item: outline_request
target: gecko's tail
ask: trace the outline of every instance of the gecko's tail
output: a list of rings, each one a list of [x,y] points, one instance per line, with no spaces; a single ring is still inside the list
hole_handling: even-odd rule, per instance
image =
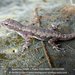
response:
[[[59,40],[64,40],[62,41],[67,40],[75,39],[75,33],[71,33],[69,34],[65,34],[59,35]]]

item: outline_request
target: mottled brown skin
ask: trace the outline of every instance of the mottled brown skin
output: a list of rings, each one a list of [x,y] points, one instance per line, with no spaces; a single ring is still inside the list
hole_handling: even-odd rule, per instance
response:
[[[58,43],[57,45],[56,43],[57,41],[61,41],[70,40],[74,38],[75,38],[75,33],[67,34],[62,34],[56,31],[57,27],[55,27],[55,26],[50,29],[45,29],[37,27],[31,25],[30,27],[30,25],[28,26],[23,25],[20,23],[12,19],[6,19],[5,21],[1,22],[2,27],[3,26],[7,26],[6,27],[15,31],[17,31],[17,33],[19,33],[25,40],[25,42],[23,46],[23,49],[28,48],[28,47],[30,43],[29,44],[30,38],[35,38],[39,40],[45,41],[45,39],[49,39],[48,42],[48,43],[52,45],[54,49],[59,50],[63,50],[63,48],[60,48]]]

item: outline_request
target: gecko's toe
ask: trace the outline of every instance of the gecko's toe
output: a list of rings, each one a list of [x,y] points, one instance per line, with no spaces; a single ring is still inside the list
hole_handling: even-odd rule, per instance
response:
[[[30,43],[29,42],[25,42],[23,46],[22,47],[23,51],[27,50],[30,45]]]
[[[54,49],[57,51],[61,51],[65,52],[65,48],[60,48],[59,46],[61,45],[59,44],[55,46],[53,46],[53,50]]]
[[[28,49],[28,46],[24,45],[23,44],[23,49]]]
[[[28,48],[23,47],[22,50],[22,52],[25,52]]]
[[[58,46],[53,46],[53,50],[54,49],[58,51],[60,51]]]
[[[59,51],[65,52],[65,48],[59,48]]]
[[[61,44],[57,44],[53,46],[53,49],[59,49],[60,45]]]
[[[65,52],[67,50],[65,48],[61,48],[61,51]]]
[[[22,52],[23,52],[28,49],[28,46],[27,45],[23,45],[22,48]]]

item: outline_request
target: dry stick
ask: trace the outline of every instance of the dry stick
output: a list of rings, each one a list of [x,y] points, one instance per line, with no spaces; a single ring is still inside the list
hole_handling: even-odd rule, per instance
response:
[[[75,50],[74,48],[70,47],[70,46],[65,44],[66,46],[72,50]]]
[[[45,55],[48,62],[50,69],[52,67],[50,58],[46,47],[44,43],[42,41],[42,43],[44,50]]]
[[[45,59],[41,61],[40,60],[39,64],[35,65],[34,69],[35,68],[36,68],[45,62],[47,61]]]
[[[38,8],[35,8],[34,15],[35,17],[34,24],[38,23],[40,25],[37,27],[40,27],[42,23],[41,20],[42,18],[46,18],[49,19],[51,17],[47,15],[43,16],[39,16],[38,13],[39,9],[40,11],[40,7],[36,7]]]
[[[43,16],[39,16],[38,14],[38,10],[41,8],[38,7],[36,8],[35,9],[35,15],[36,19],[35,17],[36,21],[35,19],[36,23],[39,23],[39,27],[41,25],[41,21],[40,21],[42,17]]]

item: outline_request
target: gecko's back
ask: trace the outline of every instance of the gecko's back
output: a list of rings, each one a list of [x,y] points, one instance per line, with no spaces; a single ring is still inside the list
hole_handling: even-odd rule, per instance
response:
[[[28,47],[29,43],[29,40],[31,37],[36,38],[40,40],[45,40],[46,38],[50,38],[49,39],[48,43],[52,45],[54,47],[52,48],[60,49],[62,49],[58,47],[58,44],[57,46],[55,42],[59,40],[63,40],[61,41],[68,40],[75,39],[75,31],[74,33],[66,34],[62,34],[53,30],[54,29],[45,29],[32,26],[25,26],[20,23],[16,21],[11,19],[8,19],[6,20],[2,22],[1,21],[1,25],[3,25],[9,28],[10,29],[14,30],[22,34],[23,37],[24,35],[25,41],[25,45],[24,46],[25,48]]]
[[[56,34],[53,30],[49,29],[51,30],[42,28],[39,27],[36,27],[32,25],[28,25],[28,26],[23,25],[19,22],[16,21],[12,19],[6,19],[6,20],[2,22],[2,25],[6,26],[10,29],[12,29],[16,31],[20,31],[18,32],[22,31],[25,32],[29,32],[35,35],[35,36],[39,35],[37,36],[44,37],[48,37],[52,36]]]

